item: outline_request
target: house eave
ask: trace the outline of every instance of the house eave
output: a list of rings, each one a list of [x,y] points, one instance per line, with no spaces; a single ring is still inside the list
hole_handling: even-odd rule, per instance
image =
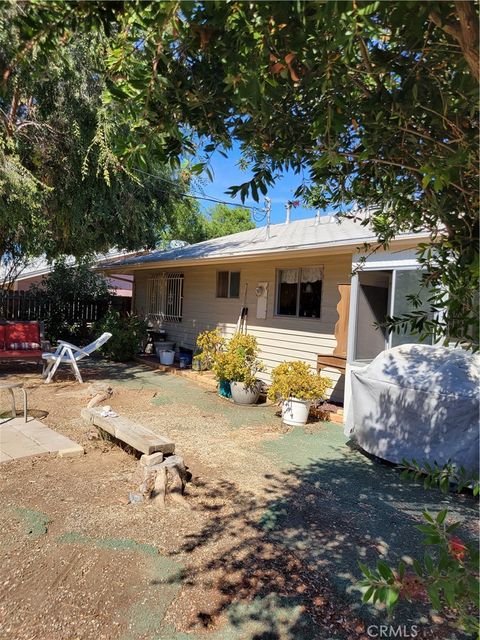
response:
[[[170,260],[160,260],[123,265],[119,264],[103,267],[99,264],[97,269],[106,273],[131,274],[141,271],[189,267],[194,266],[198,267],[203,266],[223,264],[236,264],[244,262],[263,262],[278,258],[283,259],[311,258],[320,255],[339,255],[359,253],[363,251],[366,242],[372,250],[377,249],[381,246],[371,238],[359,238],[355,240],[331,242],[327,244],[316,244],[308,247],[271,249],[264,252],[251,252],[245,251],[241,253],[223,254],[219,256],[198,257],[187,259],[178,258]],[[427,239],[428,235],[408,234],[392,241],[389,247],[397,249],[410,248]]]

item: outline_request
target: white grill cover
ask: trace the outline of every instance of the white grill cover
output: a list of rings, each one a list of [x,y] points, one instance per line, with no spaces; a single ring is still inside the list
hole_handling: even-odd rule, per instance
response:
[[[471,471],[477,470],[479,465],[479,407],[480,357],[459,349],[425,345],[404,345],[381,352],[368,366],[351,372],[352,410],[350,414],[352,436],[365,451],[395,463],[401,463],[402,459],[415,459],[420,463],[428,462],[442,465],[449,461]]]

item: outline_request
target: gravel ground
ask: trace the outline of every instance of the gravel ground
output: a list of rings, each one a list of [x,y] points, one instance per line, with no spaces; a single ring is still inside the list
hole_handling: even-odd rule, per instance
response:
[[[424,507],[436,512],[447,505],[463,523],[463,535],[477,535],[476,505],[469,496],[447,497],[400,480],[396,470],[374,463],[346,446],[340,425],[315,423],[302,430],[283,427],[274,407],[241,408],[217,397],[215,393],[180,377],[154,372],[141,365],[110,365],[97,361],[82,370],[87,384],[80,386],[64,374],[52,385],[43,385],[34,367],[0,368],[0,373],[23,381],[29,389],[31,412],[50,427],[84,445],[86,456],[65,460],[49,456],[2,463],[0,612],[1,640],[188,640],[267,640],[368,638],[366,628],[371,622],[384,624],[386,613],[359,605],[357,559],[373,563],[380,555],[392,561],[419,553],[419,538],[411,532]],[[81,423],[80,410],[88,401],[89,381],[108,381],[115,391],[109,403],[113,409],[174,440],[193,477],[187,488],[187,507],[171,505],[162,510],[150,504],[127,505],[131,474],[137,463],[134,456],[109,441],[89,439],[89,428]],[[445,620],[426,609],[401,608],[395,623],[419,626],[419,638],[458,638]]]

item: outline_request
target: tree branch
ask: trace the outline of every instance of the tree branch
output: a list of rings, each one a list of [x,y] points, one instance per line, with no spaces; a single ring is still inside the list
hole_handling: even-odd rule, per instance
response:
[[[430,12],[429,17],[432,22],[446,33],[451,36],[460,44],[464,57],[473,76],[480,82],[479,35],[478,17],[476,12],[474,3],[470,0],[456,0],[454,2],[457,21],[447,21],[443,22],[439,14],[434,9]]]

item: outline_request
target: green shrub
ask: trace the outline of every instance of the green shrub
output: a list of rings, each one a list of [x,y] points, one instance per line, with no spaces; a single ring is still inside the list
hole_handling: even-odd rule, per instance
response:
[[[413,558],[412,570],[402,562],[394,570],[384,561],[378,561],[376,568],[370,568],[363,564],[358,563],[364,577],[359,584],[365,589],[363,598],[364,602],[379,602],[385,604],[389,612],[394,608],[399,600],[416,601],[428,600],[436,611],[447,610],[449,616],[453,617],[458,628],[477,637],[480,630],[478,614],[479,590],[478,567],[479,558],[478,545],[465,542],[454,534],[460,523],[456,522],[447,525],[447,509],[434,516],[426,511],[423,514],[426,524],[416,526],[425,536],[423,543],[427,548],[422,561]]]
[[[442,492],[446,493],[450,488],[453,485],[456,492],[460,493],[466,488],[470,488],[474,496],[480,495],[480,481],[478,472],[468,471],[462,466],[459,467],[449,461],[443,465],[439,465],[436,461],[432,463],[425,463],[421,465],[414,459],[410,461],[404,458],[398,468],[402,469],[402,477],[416,481],[423,480],[424,488],[438,487]]]
[[[226,342],[225,338],[221,334],[220,330],[218,328],[214,330],[201,332],[197,338],[196,344],[200,352],[194,356],[194,360],[199,363],[200,369],[211,369],[218,354],[225,348]]]
[[[236,333],[228,343],[225,350],[217,352],[212,367],[217,379],[239,382],[243,382],[247,387],[254,387],[257,381],[256,374],[264,369],[264,363],[258,359],[259,348],[255,337],[248,335]]]
[[[93,263],[86,259],[80,260],[73,266],[68,264],[64,258],[56,261],[52,270],[39,284],[30,285],[30,292],[39,298],[43,302],[45,311],[42,319],[45,323],[46,336],[53,344],[60,339],[82,344],[92,341],[94,335],[91,328],[85,320],[75,319],[75,310],[88,304],[96,305],[101,312],[107,308],[112,296],[108,283],[104,277],[92,270]]]
[[[272,372],[272,383],[268,391],[268,396],[270,400],[275,401],[279,399],[285,400],[291,397],[303,400],[318,400],[323,398],[327,389],[331,386],[332,382],[329,378],[320,376],[311,372],[309,365],[301,361],[295,361],[293,362],[284,362],[276,367]]]
[[[143,344],[146,338],[147,323],[136,315],[130,314],[123,316],[117,311],[113,310],[109,310],[102,320],[96,323],[95,328],[97,335],[105,331],[112,333],[112,337],[103,346],[101,350],[104,355],[114,361],[121,362],[130,360],[142,350]]]

